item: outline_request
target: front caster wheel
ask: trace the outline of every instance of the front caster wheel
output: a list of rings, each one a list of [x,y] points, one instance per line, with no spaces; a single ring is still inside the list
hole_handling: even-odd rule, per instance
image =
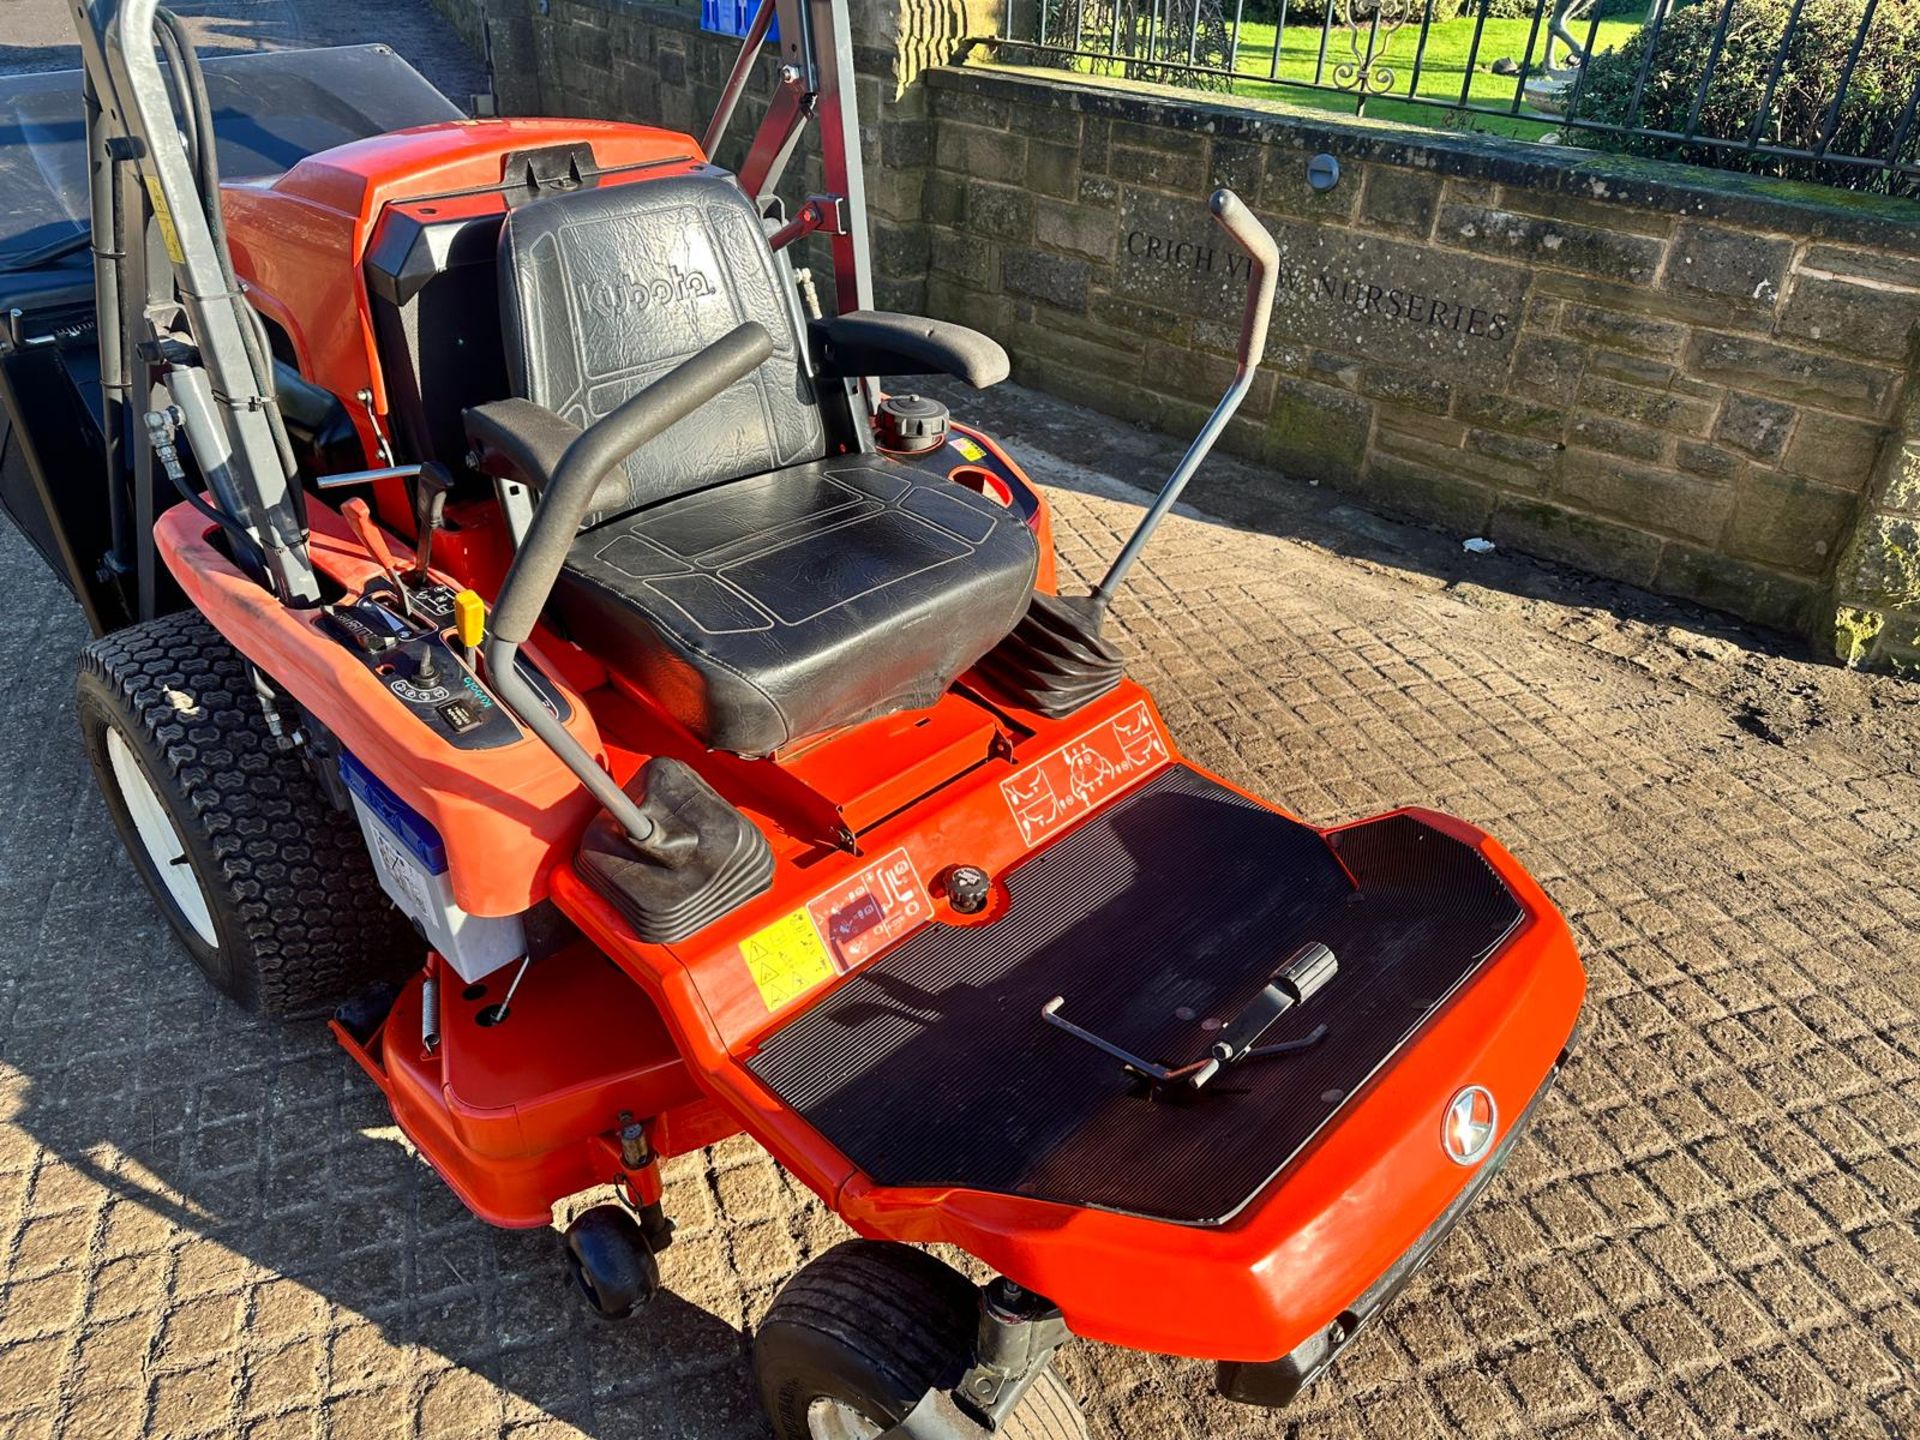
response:
[[[653,1299],[659,1288],[659,1272],[653,1251],[641,1226],[626,1210],[614,1205],[598,1205],[582,1213],[566,1229],[563,1249],[570,1278],[590,1308],[605,1319],[624,1319]]]
[[[779,1293],[754,1339],[754,1362],[762,1402],[778,1440],[874,1440],[907,1417],[930,1389],[957,1385],[970,1363],[978,1316],[977,1290],[965,1277],[925,1252],[900,1244],[855,1239],[841,1244],[804,1267]],[[1086,1440],[1085,1420],[1065,1386],[1050,1367],[1038,1373],[993,1440]]]

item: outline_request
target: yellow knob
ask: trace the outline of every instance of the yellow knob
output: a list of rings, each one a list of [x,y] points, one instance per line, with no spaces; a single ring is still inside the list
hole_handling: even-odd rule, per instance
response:
[[[455,624],[458,637],[462,644],[470,650],[477,648],[483,637],[485,626],[485,605],[480,595],[470,589],[459,591],[454,597],[453,605]]]

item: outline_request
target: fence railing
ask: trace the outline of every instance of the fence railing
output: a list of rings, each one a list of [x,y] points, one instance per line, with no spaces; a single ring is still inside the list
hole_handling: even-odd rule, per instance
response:
[[[1000,58],[1096,74],[1293,100],[1365,114],[1579,143],[1900,194],[1920,194],[1920,12],[1903,0],[1570,0],[1008,0]]]

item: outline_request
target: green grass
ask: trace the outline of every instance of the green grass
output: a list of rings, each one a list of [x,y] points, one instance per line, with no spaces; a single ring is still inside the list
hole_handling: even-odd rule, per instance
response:
[[[1503,57],[1522,62],[1534,24],[1531,18],[1486,20],[1475,51],[1476,17],[1469,15],[1432,26],[1421,52],[1418,21],[1407,23],[1375,57],[1394,71],[1392,93],[1369,95],[1365,109],[1367,117],[1428,127],[1441,126],[1533,139],[1554,128],[1552,121],[1528,115],[1460,115],[1402,99],[1410,93],[1416,52],[1421,54],[1417,96],[1459,103],[1471,54],[1474,66],[1468,96],[1472,104],[1508,108],[1519,84],[1517,77],[1493,75],[1491,65]],[[1337,23],[1326,32],[1324,67],[1319,63],[1323,29],[1318,25],[1288,25],[1282,45],[1277,84],[1272,78],[1276,26],[1248,21],[1242,23],[1235,69],[1242,78],[1209,77],[1234,95],[1270,99],[1341,114],[1353,114],[1356,104],[1354,95],[1307,88],[1316,82],[1332,88],[1336,64],[1353,59],[1352,33]],[[1597,52],[1617,48],[1641,27],[1643,15],[1632,13],[1600,21],[1594,45]],[[1528,74],[1536,74],[1544,61],[1547,37],[1544,19],[1533,41]],[[1108,67],[1100,60],[1079,60],[1074,67],[1096,73]],[[1587,21],[1573,26],[1575,35],[1585,40]],[[1357,32],[1361,54],[1366,52],[1367,32]]]

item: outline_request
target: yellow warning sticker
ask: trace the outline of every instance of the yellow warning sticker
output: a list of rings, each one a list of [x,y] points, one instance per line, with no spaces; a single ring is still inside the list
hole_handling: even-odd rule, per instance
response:
[[[955,436],[950,443],[968,461],[977,463],[983,460],[987,454],[986,450],[970,438],[963,436]]]
[[[817,984],[837,974],[827,949],[804,906],[740,942],[741,954],[769,1011],[776,1011]]]
[[[175,264],[184,263],[184,255],[176,226],[163,190],[157,177],[145,176],[145,183],[149,194],[154,215],[167,255]]]

